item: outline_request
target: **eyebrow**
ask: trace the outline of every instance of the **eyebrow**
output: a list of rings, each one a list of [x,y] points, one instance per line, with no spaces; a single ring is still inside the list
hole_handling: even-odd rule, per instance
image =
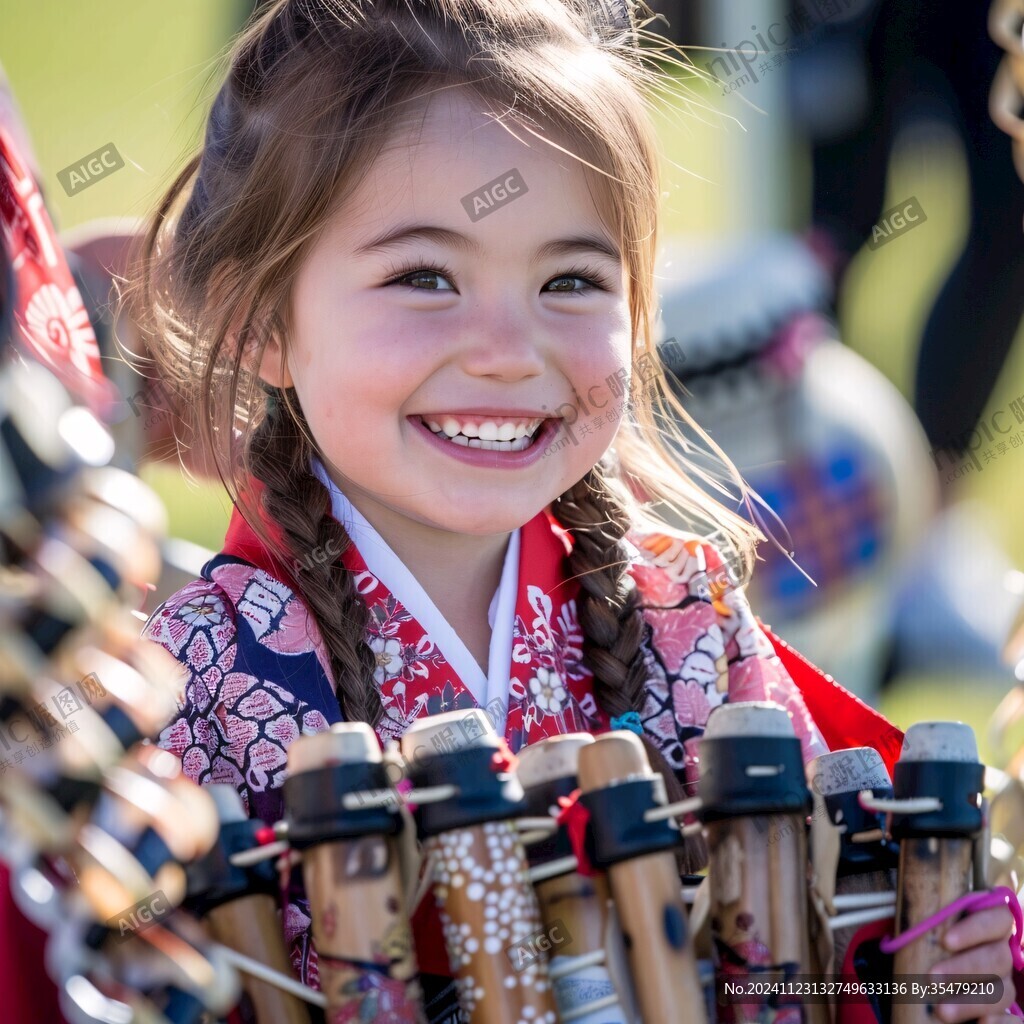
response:
[[[483,248],[479,242],[454,230],[432,225],[412,225],[390,231],[373,239],[355,250],[355,256],[364,256],[403,242],[418,240],[430,241],[475,256],[481,255]],[[541,245],[530,260],[531,266],[541,261],[586,252],[596,252],[621,264],[621,257],[618,251],[600,236],[585,235],[553,240]]]

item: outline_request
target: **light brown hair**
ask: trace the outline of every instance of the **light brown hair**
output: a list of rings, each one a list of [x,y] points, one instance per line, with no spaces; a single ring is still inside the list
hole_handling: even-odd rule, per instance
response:
[[[644,355],[661,369],[651,327],[656,313],[654,273],[661,188],[657,140],[648,105],[672,81],[660,65],[683,67],[664,39],[646,31],[630,0],[485,0],[277,0],[245,27],[231,50],[229,72],[212,106],[203,147],[172,184],[151,222],[135,284],[126,291],[162,374],[173,382],[229,493],[273,552],[273,544],[246,503],[245,475],[265,483],[265,509],[282,529],[288,551],[275,551],[287,565],[299,563],[301,591],[328,649],[343,716],[376,724],[383,710],[373,680],[375,657],[363,638],[368,611],[339,560],[306,559],[312,549],[343,551],[351,541],[333,516],[328,489],[310,472],[310,456],[319,452],[293,391],[284,391],[272,416],[253,372],[271,330],[287,345],[291,288],[299,268],[326,221],[351,194],[388,140],[411,128],[406,115],[414,102],[432,91],[462,87],[536,137],[579,159],[600,215],[620,245],[628,280],[634,364]],[[666,527],[665,509],[719,546],[745,582],[761,531],[704,492],[697,480],[719,487],[729,477],[749,505],[747,487],[727,457],[687,414],[660,371],[653,392],[638,388],[609,455],[553,504],[554,515],[576,538],[569,569],[582,585],[578,611],[597,701],[609,716],[642,709],[648,672],[642,646],[645,628],[622,539],[633,524]],[[715,453],[722,473],[710,468],[679,425],[685,425]],[[675,779],[661,755],[648,744],[653,765]]]

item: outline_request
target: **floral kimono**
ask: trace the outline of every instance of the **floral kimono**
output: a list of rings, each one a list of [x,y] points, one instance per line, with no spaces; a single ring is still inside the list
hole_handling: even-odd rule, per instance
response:
[[[378,657],[374,678],[385,711],[376,731],[381,742],[398,737],[420,717],[461,708],[484,708],[513,753],[525,745],[571,731],[604,732],[611,725],[594,700],[591,673],[582,662],[582,631],[577,616],[578,587],[566,568],[573,539],[547,508],[511,534],[500,585],[489,610],[493,633],[486,675],[419,585],[378,534],[314,462],[314,469],[332,492],[332,511],[354,541],[340,557],[371,610],[365,638]],[[274,560],[236,509],[222,551],[203,566],[201,578],[182,589],[152,613],[143,633],[169,650],[190,672],[177,717],[163,730],[158,743],[181,757],[185,773],[198,783],[230,783],[237,788],[250,814],[271,823],[281,818],[288,745],[298,736],[324,730],[342,720],[326,649],[287,568]],[[742,591],[724,581],[728,576],[716,548],[691,536],[634,532],[628,535],[631,564],[646,624],[642,648],[650,674],[640,719],[644,732],[688,784],[695,782],[698,739],[712,710],[725,701],[772,700],[789,710],[806,761],[834,747],[877,745],[891,768],[902,737],[884,719],[795,654],[755,619]],[[296,971],[306,984],[318,985],[317,956],[311,941],[309,908],[296,871],[286,901],[282,921]]]

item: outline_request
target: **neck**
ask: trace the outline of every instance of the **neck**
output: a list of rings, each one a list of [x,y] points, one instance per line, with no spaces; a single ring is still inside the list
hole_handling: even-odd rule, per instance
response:
[[[485,623],[487,611],[500,582],[510,534],[468,535],[445,530],[410,519],[349,487],[344,492],[349,501],[377,531],[452,624],[482,615]]]

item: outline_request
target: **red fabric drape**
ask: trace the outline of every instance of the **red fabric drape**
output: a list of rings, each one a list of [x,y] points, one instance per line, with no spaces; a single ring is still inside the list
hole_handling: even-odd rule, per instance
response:
[[[801,692],[808,709],[831,751],[860,746],[871,746],[878,750],[891,777],[901,751],[904,733],[883,716],[837,683],[834,679],[815,666],[758,619],[759,623],[771,642],[783,665]]]
[[[3,1008],[2,1018],[6,1024],[67,1024],[58,1007],[58,996],[56,987],[46,974],[43,965],[46,934],[25,918],[13,901],[10,888],[10,872],[6,865],[0,862],[0,990]]]

